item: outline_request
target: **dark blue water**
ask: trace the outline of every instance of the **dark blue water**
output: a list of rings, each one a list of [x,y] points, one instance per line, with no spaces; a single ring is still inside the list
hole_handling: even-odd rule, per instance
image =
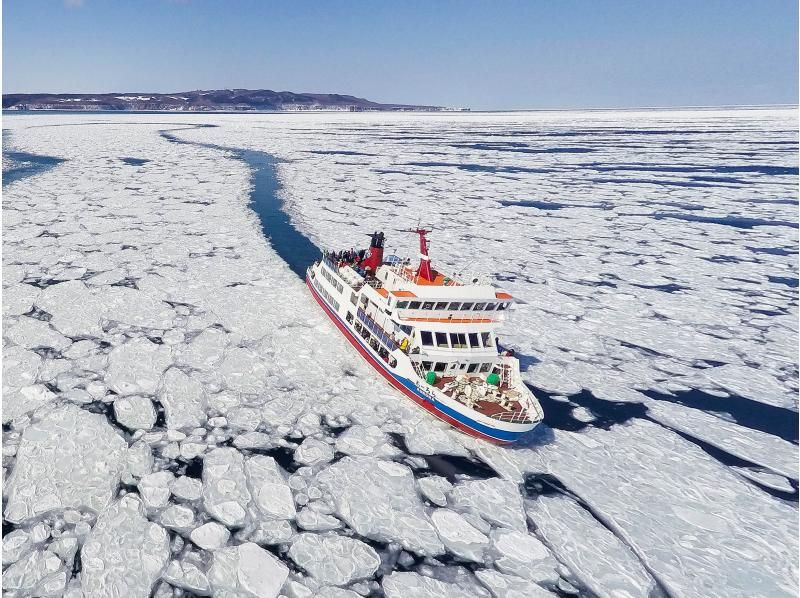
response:
[[[120,160],[127,165],[138,166],[142,165],[149,162],[151,160],[146,159],[127,157],[121,157]]]
[[[757,226],[783,226],[793,228],[798,228],[798,223],[794,222],[777,220],[770,220],[738,216],[715,217],[692,214],[668,213],[657,213],[652,216],[657,220],[664,219],[674,219],[692,222],[715,224],[729,226],[737,228],[750,229]]]
[[[261,152],[231,148],[209,144],[195,143],[180,139],[170,132],[180,129],[162,130],[160,135],[172,143],[205,147],[227,152],[236,158],[245,162],[250,169],[252,178],[251,202],[250,206],[258,215],[263,234],[275,251],[301,279],[305,279],[306,269],[321,256],[321,251],[309,239],[293,226],[278,194],[280,187],[277,171],[277,160],[268,154]],[[210,125],[196,125],[201,127]]]
[[[251,207],[259,217],[263,234],[269,241],[273,248],[295,274],[305,280],[306,268],[320,257],[321,251],[304,235],[293,226],[289,216],[283,209],[283,203],[278,196],[280,186],[277,175],[275,159],[268,154],[249,150],[233,150],[234,155],[246,162],[251,169],[253,180],[253,189],[251,193]]]
[[[65,160],[53,157],[33,154],[22,152],[9,151],[3,150],[3,161],[12,163],[11,167],[3,171],[2,176],[2,186],[4,187],[16,181],[42,173],[64,162]]]

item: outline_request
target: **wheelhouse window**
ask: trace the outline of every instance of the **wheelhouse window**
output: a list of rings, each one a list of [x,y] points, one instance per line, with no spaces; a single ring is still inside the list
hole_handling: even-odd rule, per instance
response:
[[[418,301],[411,301],[409,304],[409,309],[413,309],[415,310],[420,308],[421,303]]]
[[[501,302],[503,303],[499,303],[497,307],[497,310],[505,310],[508,306],[509,304],[505,302]]]
[[[447,309],[448,303],[446,302],[437,302],[435,306],[435,310],[445,310]]]
[[[421,331],[420,333],[422,345],[425,346],[433,346],[433,336],[432,332],[428,331]]]
[[[465,333],[450,333],[450,340],[452,348],[467,348],[466,339]]]
[[[469,333],[468,335],[468,339],[470,348],[480,348],[481,346],[479,340],[478,334],[476,333]]]
[[[484,347],[492,347],[493,345],[491,337],[491,334],[488,332],[483,332],[482,331],[481,336],[482,343]]]
[[[467,311],[472,310],[474,304],[472,303],[462,303],[461,306],[461,310],[463,311]]]
[[[437,362],[434,367],[434,371],[437,372],[444,372],[447,364],[441,362]]]
[[[432,369],[433,363],[429,361],[423,361],[422,364],[422,369],[425,371],[429,371]]]
[[[432,302],[424,302],[422,305],[422,309],[425,310],[432,310],[433,308],[434,303]]]
[[[460,310],[461,306],[461,302],[451,302],[449,305],[449,310],[451,311],[455,311]]]
[[[478,370],[479,364],[475,363],[470,363],[467,369],[468,374],[469,373],[474,373]]]
[[[404,309],[408,306],[409,302],[407,301],[398,301],[396,305],[396,308],[399,309]]]
[[[486,308],[487,311],[492,311],[496,310],[498,304],[494,303],[487,303]]]
[[[357,305],[357,296],[355,293],[351,293],[351,295],[350,300],[353,305]]]
[[[438,347],[448,347],[448,344],[447,333],[438,332],[436,334],[435,332],[436,338],[436,343]]]
[[[488,363],[481,363],[480,366],[479,372],[482,373],[486,373],[490,371],[492,366],[492,364]]]
[[[483,311],[486,307],[486,303],[476,303],[474,307],[474,310],[477,311]]]

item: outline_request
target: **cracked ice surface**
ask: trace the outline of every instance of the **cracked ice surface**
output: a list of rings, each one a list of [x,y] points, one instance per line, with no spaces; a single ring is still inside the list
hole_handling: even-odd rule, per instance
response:
[[[113,497],[121,475],[126,448],[125,442],[106,421],[104,417],[88,413],[74,406],[66,405],[54,409],[25,429],[21,439],[14,470],[8,481],[8,501],[3,515],[8,521],[19,523],[51,511],[74,507],[84,507],[100,513]]]
[[[4,470],[8,474],[6,520],[19,526],[6,537],[3,574],[23,593],[78,595],[97,565],[72,560],[79,544],[117,529],[127,550],[145,546],[147,568],[108,564],[109,576],[153,595],[354,596],[535,596],[578,589],[587,594],[645,596],[658,584],[678,596],[796,595],[796,494],[797,447],[791,433],[775,433],[765,421],[750,422],[729,397],[778,408],[776,418],[797,417],[797,136],[794,109],[510,114],[122,115],[38,115],[7,118],[14,149],[67,159],[50,170],[6,186],[3,195]],[[320,246],[348,246],[363,233],[383,227],[391,246],[408,255],[414,244],[397,231],[416,225],[420,213],[433,228],[433,263],[493,276],[500,285],[525,301],[500,337],[521,355],[526,381],[553,394],[573,395],[590,390],[593,403],[556,397],[540,434],[519,446],[504,449],[468,439],[428,417],[388,388],[350,349],[264,237],[249,203],[249,167],[233,154],[197,145],[174,145],[158,134],[164,128],[180,139],[266,152],[276,157],[280,193],[294,225]],[[374,574],[336,558],[313,563],[302,546],[367,541],[382,561]],[[651,421],[616,422],[601,409],[606,403],[642,405]],[[550,496],[526,475],[550,474],[571,497]],[[65,407],[92,418],[61,430],[57,418]],[[691,401],[697,391],[720,400],[712,414]],[[81,466],[57,459],[56,443],[80,454]],[[124,522],[117,511],[120,500],[143,501]],[[692,443],[692,438],[731,457],[732,467]],[[504,478],[492,478],[468,464],[477,457]],[[345,571],[341,588],[312,577]],[[136,167],[123,163],[120,155],[150,160]],[[765,487],[789,494],[789,502],[767,493]],[[568,432],[557,413],[570,410]],[[11,519],[10,506],[31,513]],[[306,565],[297,571],[289,547]],[[149,528],[158,541],[138,539]],[[160,546],[169,527],[169,551]],[[675,401],[649,399],[651,391]],[[84,433],[93,440],[74,448]]]
[[[111,595],[148,597],[152,587],[166,565],[169,554],[169,543],[166,531],[156,524],[149,522],[144,516],[144,508],[140,500],[127,495],[108,508],[99,518],[81,552],[82,567],[81,589],[85,597],[103,597]]]

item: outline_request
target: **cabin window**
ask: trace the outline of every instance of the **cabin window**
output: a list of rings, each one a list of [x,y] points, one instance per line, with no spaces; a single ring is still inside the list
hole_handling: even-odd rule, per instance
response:
[[[444,372],[447,364],[445,363],[437,362],[434,367],[434,371],[437,372]]]
[[[477,333],[470,333],[469,332],[468,337],[470,348],[480,348],[479,338]]]
[[[472,303],[462,303],[461,306],[461,310],[463,311],[467,311],[472,310],[474,304]]]
[[[438,347],[448,347],[448,344],[447,333],[438,332],[436,334],[435,332],[436,338],[436,343]]]
[[[480,365],[479,373],[485,373],[489,372],[492,366],[492,364],[488,363],[484,363]]]
[[[456,311],[460,309],[461,307],[461,302],[451,302],[449,306],[449,310],[452,311]]]
[[[485,309],[486,307],[486,303],[477,303],[476,305],[475,303],[474,310],[477,311],[481,311]]]
[[[425,310],[432,310],[433,308],[434,303],[432,302],[424,302],[422,305],[422,309]]]
[[[415,309],[413,310],[419,309],[421,304],[420,303],[419,301],[411,301],[409,304],[409,309]]]
[[[482,343],[484,347],[492,347],[493,345],[491,337],[491,334],[488,332],[483,332],[482,331],[481,336]]]
[[[467,348],[466,339],[466,335],[463,333],[451,333],[450,336],[451,346],[454,348]]]
[[[446,302],[438,302],[437,304],[436,302],[435,309],[438,310],[445,310],[447,307],[448,303]]]
[[[475,363],[471,363],[468,367],[467,372],[470,373],[474,373],[478,370],[479,364]]]
[[[421,341],[423,346],[433,346],[433,336],[432,332],[428,331],[421,331],[420,333],[421,337]]]
[[[432,368],[433,363],[429,361],[423,361],[421,365],[422,365],[422,369],[425,371],[430,371]]]
[[[409,302],[407,301],[398,301],[396,305],[396,308],[399,309],[405,309],[408,305]]]

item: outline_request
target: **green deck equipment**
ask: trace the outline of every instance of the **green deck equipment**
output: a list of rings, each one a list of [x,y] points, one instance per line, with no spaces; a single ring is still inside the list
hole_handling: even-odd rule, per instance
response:
[[[497,386],[501,385],[500,384],[500,378],[498,374],[496,373],[491,373],[487,376],[486,380],[487,384]]]
[[[434,385],[437,379],[437,376],[435,372],[431,371],[430,371],[426,373],[425,378],[426,382],[430,385]]]

